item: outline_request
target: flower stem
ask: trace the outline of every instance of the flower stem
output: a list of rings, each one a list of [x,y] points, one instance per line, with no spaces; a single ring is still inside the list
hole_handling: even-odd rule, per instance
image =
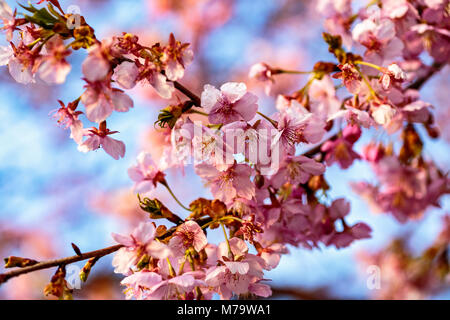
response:
[[[235,258],[233,256],[233,255],[230,244],[228,238],[226,231],[226,230],[223,223],[221,222],[220,222],[224,235],[226,243],[227,244],[229,257]]]
[[[163,185],[164,185],[169,192],[177,203],[184,209],[188,211],[192,211],[191,210],[182,204],[175,195],[169,186],[168,183],[164,180],[163,182],[159,182]]]
[[[261,116],[265,119],[267,120],[276,128],[278,127],[278,123],[277,122],[273,120],[269,117],[258,111],[257,114]]]
[[[304,71],[290,70],[278,69],[274,69],[272,72],[272,74],[310,74],[314,72],[315,71]]]
[[[366,77],[359,69],[360,68],[356,68],[358,72],[367,86],[369,90],[371,97],[378,99],[375,91],[371,85],[369,81]]]
[[[356,61],[355,64],[368,66],[381,72],[382,72],[382,68],[379,66],[368,62],[362,61]]]
[[[188,112],[190,113],[197,114],[205,116],[209,116],[209,114],[204,112],[192,109]]]

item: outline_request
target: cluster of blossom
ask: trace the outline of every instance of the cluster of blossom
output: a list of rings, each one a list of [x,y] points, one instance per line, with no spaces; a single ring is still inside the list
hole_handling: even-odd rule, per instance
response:
[[[425,161],[421,157],[413,159],[409,162],[405,162],[403,156],[406,152],[403,147],[399,156],[395,156],[391,147],[385,147],[380,144],[369,144],[364,149],[363,156],[365,160],[371,163],[374,172],[377,176],[379,181],[379,185],[374,185],[364,182],[352,183],[353,190],[365,199],[370,205],[374,212],[390,212],[398,221],[403,223],[411,219],[415,219],[420,218],[429,206],[439,207],[439,200],[441,196],[449,193],[449,180],[447,176],[437,168],[433,162]]]
[[[17,12],[13,12],[6,2],[0,1],[0,17],[10,45],[0,47],[0,65],[8,65],[11,76],[19,83],[26,84],[35,82],[36,75],[49,84],[63,84],[72,67],[66,59],[75,50],[83,48],[88,49],[88,55],[82,65],[83,79],[86,83],[85,90],[80,96],[66,106],[60,101],[61,107],[54,112],[59,124],[71,130],[71,136],[78,145],[80,151],[87,152],[101,147],[116,160],[125,155],[125,144],[108,136],[117,132],[109,130],[106,126],[106,120],[114,111],[126,112],[133,107],[133,101],[123,90],[132,89],[138,82],[152,85],[162,97],[169,99],[175,89],[172,81],[182,78],[184,73],[184,67],[191,62],[193,55],[187,44],[182,44],[171,35],[167,46],[156,44],[150,48],[139,45],[137,37],[130,34],[98,41],[93,30],[82,18],[80,26],[73,28],[67,23],[72,14],[64,14],[57,1],[53,1],[61,12],[57,12],[53,4],[48,4],[48,11],[44,8],[38,9],[31,5],[25,9],[34,15],[18,19]],[[84,128],[80,118],[83,113],[89,121],[99,124],[99,127]],[[80,101],[86,107],[84,112],[76,110]],[[73,40],[68,44],[63,42],[68,39]],[[112,86],[116,83],[121,89]]]
[[[393,241],[390,245],[375,253],[360,253],[359,258],[365,266],[377,266],[381,272],[376,276],[380,276],[379,282],[372,284],[379,290],[374,290],[375,297],[378,299],[393,299],[398,300],[425,299],[448,288],[450,284],[450,265],[448,257],[448,245],[450,242],[450,217],[448,214],[443,217],[442,226],[442,230],[432,245],[426,248],[421,255],[417,256],[413,254],[408,246],[406,239],[398,239]]]
[[[34,15],[19,19],[1,0],[0,16],[11,40],[15,31],[21,31],[19,41],[1,49],[0,62],[8,65],[14,80],[23,83],[34,82],[35,73],[48,83],[63,83],[71,67],[65,59],[74,50],[86,48],[88,55],[82,66],[86,89],[79,98],[60,108],[55,114],[59,123],[71,129],[71,136],[79,145],[78,150],[85,152],[102,148],[116,160],[125,155],[125,144],[108,136],[117,132],[107,128],[106,121],[113,111],[126,112],[134,106],[132,100],[123,90],[131,89],[138,83],[150,84],[162,98],[169,99],[177,89],[190,99],[161,110],[157,123],[168,131],[163,157],[155,162],[145,151],[138,156],[137,163],[127,171],[135,183],[134,192],[144,196],[161,184],[172,194],[163,172],[169,168],[183,168],[193,159],[195,171],[210,189],[214,200],[199,198],[188,206],[191,215],[183,220],[156,199],[140,198],[140,207],[154,219],[164,218],[177,225],[169,229],[144,222],[129,236],[114,235],[114,239],[123,246],[114,257],[115,272],[125,274],[126,297],[141,299],[209,299],[216,293],[225,299],[250,294],[266,297],[271,294],[270,287],[264,283],[264,271],[277,267],[282,255],[288,253],[288,245],[315,248],[321,245],[344,248],[356,240],[370,238],[371,228],[362,222],[349,226],[345,220],[350,211],[350,203],[344,199],[328,200],[327,193],[329,186],[324,176],[326,167],[336,163],[343,169],[350,167],[356,158],[371,162],[383,186],[358,185],[357,190],[386,212],[391,212],[402,222],[421,213],[430,205],[436,205],[441,195],[448,193],[448,179],[431,163],[422,159],[422,144],[413,123],[425,125],[431,137],[436,135],[429,104],[420,100],[417,87],[412,84],[426,68],[418,56],[426,48],[440,65],[448,61],[448,34],[444,33],[446,1],[417,1],[417,7],[406,1],[379,1],[352,16],[351,1],[319,1],[319,7],[328,16],[324,40],[339,63],[319,62],[315,65],[305,86],[293,94],[278,96],[276,103],[277,112],[269,117],[259,112],[258,97],[247,90],[245,83],[229,82],[217,88],[206,83],[200,98],[179,83],[194,55],[188,45],[177,41],[172,34],[167,45],[154,44],[150,47],[140,44],[137,36],[128,33],[101,41],[96,39],[93,29],[81,18],[82,24],[73,30],[64,26],[69,16],[49,4],[47,9],[25,8]],[[362,135],[362,129],[372,127],[392,133],[402,129],[404,144],[399,157],[381,146],[369,146],[362,157],[352,148]],[[260,63],[251,68],[249,76],[265,83],[268,94],[275,75],[289,72]],[[223,228],[225,241],[217,245],[207,242],[205,229]],[[346,125],[308,153],[299,154],[299,147],[321,143],[337,123]],[[335,83],[339,80],[352,96],[343,100],[339,99]],[[344,50],[343,43],[348,50],[355,44],[365,47],[363,56]],[[99,127],[84,128],[79,117],[83,114]],[[189,116],[194,113],[204,116],[206,121],[193,122]],[[80,101],[85,107],[84,112],[77,109]],[[407,47],[413,39],[417,47]],[[67,46],[63,40],[74,39]],[[350,30],[357,18],[361,20]],[[253,245],[255,254],[248,253]]]

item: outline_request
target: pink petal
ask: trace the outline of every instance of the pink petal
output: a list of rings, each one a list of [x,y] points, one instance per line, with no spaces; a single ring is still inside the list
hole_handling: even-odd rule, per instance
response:
[[[117,161],[119,158],[123,158],[125,154],[125,148],[126,150],[125,144],[121,141],[113,139],[109,137],[104,137],[106,138],[103,138],[101,143],[104,150]]]
[[[90,151],[98,149],[100,147],[100,143],[101,141],[100,137],[96,135],[93,135],[90,137],[80,145],[78,146],[78,150],[81,152],[86,153]]]
[[[233,103],[240,99],[244,96],[247,91],[247,86],[243,83],[232,82],[228,82],[228,83],[223,84],[220,89],[222,93],[226,96],[231,103]]]
[[[82,71],[87,80],[93,82],[102,80],[106,77],[110,70],[110,66],[109,62],[102,58],[94,55],[90,55],[85,60],[82,65]]]
[[[249,121],[253,119],[254,118],[256,114],[258,109],[258,105],[255,103],[258,101],[258,97],[251,93],[246,93],[240,100],[235,103],[233,107],[235,111],[239,113],[245,121]]]
[[[120,112],[127,112],[131,107],[132,109],[134,104],[132,99],[126,94],[122,92],[118,91],[114,91],[111,95],[112,102],[114,106],[114,110]]]

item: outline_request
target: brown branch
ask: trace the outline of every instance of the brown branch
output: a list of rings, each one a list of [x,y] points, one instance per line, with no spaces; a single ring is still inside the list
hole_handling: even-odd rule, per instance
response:
[[[0,275],[0,285],[12,278],[15,277],[32,272],[59,266],[62,266],[92,258],[100,258],[115,252],[124,246],[119,244],[113,246],[85,253],[81,253],[78,255],[59,259],[40,262],[31,266],[17,269],[1,274]],[[156,239],[162,240],[166,239],[172,235],[176,230],[178,226],[174,226],[167,231]],[[212,218],[206,217],[197,221],[200,226],[203,226],[212,221]]]
[[[431,77],[442,69],[445,65],[445,63],[439,63],[435,62],[428,71],[425,75],[419,78],[406,89],[414,89],[419,90]]]
[[[28,267],[17,269],[1,274],[0,275],[0,285],[12,278],[15,277],[32,272],[59,266],[62,266],[96,257],[99,258],[105,256],[114,252],[118,250],[124,246],[120,244],[105,248],[69,257],[53,260],[44,261]]]
[[[178,82],[176,81],[174,81],[174,87],[186,96],[193,102],[195,106],[200,107],[201,107],[201,101],[200,97],[195,94],[191,91]]]

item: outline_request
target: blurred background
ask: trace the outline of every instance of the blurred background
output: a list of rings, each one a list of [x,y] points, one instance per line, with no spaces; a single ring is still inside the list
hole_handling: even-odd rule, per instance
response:
[[[135,88],[129,92],[135,103],[135,108],[124,114],[114,113],[108,120],[109,127],[120,132],[114,138],[124,141],[127,147],[124,159],[115,161],[103,151],[80,154],[68,132],[59,128],[48,113],[58,108],[57,100],[72,101],[82,93],[81,64],[87,53],[80,50],[71,56],[72,72],[64,85],[52,87],[39,82],[25,87],[13,81],[5,67],[0,68],[0,257],[13,255],[44,259],[73,255],[72,241],[84,252],[114,244],[110,232],[126,233],[148,216],[138,208],[138,201],[131,191],[132,185],[126,172],[140,151],[147,150],[157,158],[162,150],[158,149],[158,142],[164,139],[164,133],[153,129],[158,113],[168,102],[159,99],[152,88]],[[290,93],[304,85],[307,80],[306,76],[283,75],[278,77],[271,96],[265,96],[263,86],[248,80],[247,75],[251,64],[262,62],[285,69],[310,70],[317,60],[334,61],[321,37],[323,19],[315,12],[315,1],[285,0],[133,0],[61,0],[63,10],[75,3],[100,39],[125,32],[137,34],[143,43],[166,42],[171,31],[180,40],[191,43],[195,56],[194,63],[187,68],[186,77],[180,81],[199,95],[206,82],[218,86],[227,81],[246,81],[251,90],[259,96],[262,112],[269,114],[274,111],[274,101],[278,93]],[[335,165],[329,168],[326,175],[332,189],[330,194],[335,198],[344,196],[353,204],[349,222],[364,221],[373,228],[372,239],[357,242],[345,249],[322,248],[311,251],[303,248],[290,248],[290,254],[282,257],[279,267],[266,274],[274,288],[274,298],[305,298],[370,299],[378,295],[367,287],[368,272],[365,265],[358,262],[361,252],[376,252],[387,246],[396,238],[404,238],[406,247],[414,255],[419,255],[434,241],[442,226],[442,218],[450,209],[449,197],[442,199],[442,208],[427,211],[421,220],[400,224],[390,215],[371,213],[367,204],[352,192],[348,182],[361,180],[373,182],[375,178],[368,165],[357,161],[350,169],[343,171]],[[79,299],[122,299],[120,278],[112,272],[111,257],[104,257],[94,268],[87,283],[73,293]],[[43,289],[55,270],[47,270],[13,279],[0,288],[0,299],[44,299]],[[423,87],[421,99],[433,103],[439,120],[449,116],[448,100],[449,72],[448,66]],[[175,192],[186,204],[200,196],[211,197],[191,168],[187,168],[184,176],[179,172],[168,172],[168,181]],[[441,121],[442,140],[426,141],[426,153],[447,173],[449,165],[449,127]],[[387,141],[388,137],[375,130],[365,133],[356,146],[357,151],[375,136],[378,141]],[[153,193],[175,211],[179,208],[162,189]],[[449,288],[430,294],[432,299],[450,299],[450,292]],[[6,0],[13,9],[17,2]]]

